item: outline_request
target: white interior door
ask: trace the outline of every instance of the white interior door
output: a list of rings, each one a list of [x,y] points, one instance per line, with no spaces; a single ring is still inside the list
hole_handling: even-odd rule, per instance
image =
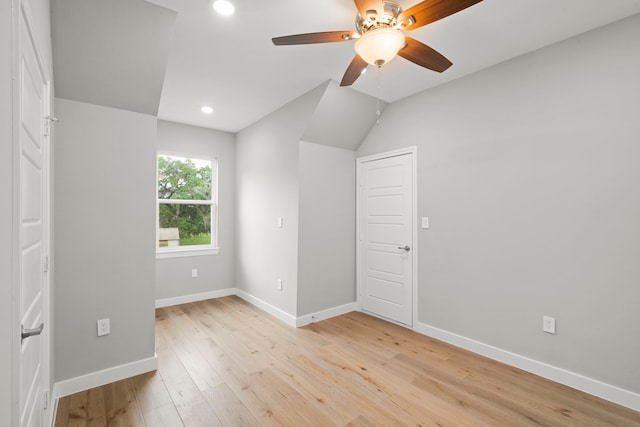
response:
[[[21,8],[19,26],[19,138],[18,188],[19,192],[19,234],[18,278],[19,286],[18,311],[22,327],[21,338],[18,379],[20,420],[20,426],[43,426],[45,421],[44,412],[47,405],[49,340],[47,327],[49,302],[47,265],[49,240],[48,203],[49,184],[48,173],[48,122],[45,118],[49,111],[48,78],[37,53],[36,43],[24,8]]]
[[[360,162],[359,187],[359,268],[360,302],[362,310],[408,325],[413,326],[413,165],[412,152],[402,155]]]

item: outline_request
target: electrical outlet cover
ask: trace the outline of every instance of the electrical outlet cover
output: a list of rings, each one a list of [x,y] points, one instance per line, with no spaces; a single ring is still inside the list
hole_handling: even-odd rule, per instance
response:
[[[555,318],[547,316],[543,316],[543,331],[547,333],[554,334],[556,333],[556,329]]]
[[[101,319],[97,321],[97,333],[99,337],[102,336],[110,334],[110,321],[107,317],[107,319]]]

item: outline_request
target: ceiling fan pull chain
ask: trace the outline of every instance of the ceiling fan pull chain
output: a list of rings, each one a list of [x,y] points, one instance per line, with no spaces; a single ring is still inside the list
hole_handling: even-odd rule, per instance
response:
[[[377,95],[376,99],[377,103],[376,118],[376,126],[379,126],[380,116],[381,115],[380,108],[381,83],[381,65],[378,65],[377,76],[377,84],[378,82],[377,89]]]

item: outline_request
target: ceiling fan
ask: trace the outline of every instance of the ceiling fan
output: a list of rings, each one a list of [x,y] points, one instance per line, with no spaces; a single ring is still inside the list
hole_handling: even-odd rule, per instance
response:
[[[356,31],[334,31],[300,34],[271,38],[275,45],[290,45],[340,42],[355,40],[356,55],[348,67],[341,81],[340,86],[351,86],[370,64],[380,67],[398,55],[416,64],[437,72],[443,72],[453,64],[440,53],[423,43],[405,35],[405,32],[413,30],[441,19],[474,5],[483,0],[425,0],[405,10],[396,2],[387,0],[353,0],[359,13],[356,17]]]

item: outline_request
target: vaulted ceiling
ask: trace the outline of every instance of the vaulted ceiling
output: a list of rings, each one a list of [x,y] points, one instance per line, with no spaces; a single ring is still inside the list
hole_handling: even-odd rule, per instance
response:
[[[55,86],[58,96],[149,113],[155,109],[161,119],[236,132],[299,96],[329,80],[339,81],[354,54],[352,42],[297,46],[273,46],[271,37],[297,33],[354,29],[356,10],[352,0],[233,0],[237,12],[228,18],[215,13],[209,0],[52,0]],[[355,91],[391,102],[589,30],[640,12],[640,0],[485,0],[463,11],[412,32],[411,36],[429,45],[450,59],[455,64],[441,75],[399,58],[393,60],[378,72],[373,67],[350,88],[331,88],[331,100],[323,100],[321,116],[341,107],[339,91]],[[212,105],[214,113],[206,116],[199,110],[202,105]],[[418,0],[399,0],[399,4],[406,9]]]

